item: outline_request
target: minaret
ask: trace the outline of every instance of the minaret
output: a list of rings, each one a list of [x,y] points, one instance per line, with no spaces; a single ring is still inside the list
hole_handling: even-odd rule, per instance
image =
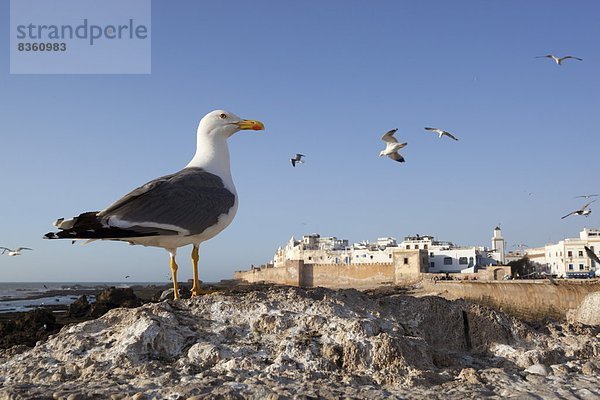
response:
[[[505,265],[505,241],[502,236],[500,227],[496,227],[494,230],[492,240],[492,247],[495,251],[493,252],[497,254],[497,259],[501,265]]]

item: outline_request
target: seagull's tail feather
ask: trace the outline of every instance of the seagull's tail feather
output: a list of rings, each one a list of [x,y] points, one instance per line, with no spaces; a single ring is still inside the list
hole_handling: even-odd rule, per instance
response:
[[[50,232],[44,235],[44,239],[85,239],[92,240],[99,239],[120,240],[125,238],[142,237],[162,235],[172,235],[178,233],[154,227],[146,227],[134,226],[126,229],[110,226],[103,222],[102,218],[98,216],[98,212],[87,212],[71,219],[67,219],[61,218],[53,223],[60,231],[56,232]]]

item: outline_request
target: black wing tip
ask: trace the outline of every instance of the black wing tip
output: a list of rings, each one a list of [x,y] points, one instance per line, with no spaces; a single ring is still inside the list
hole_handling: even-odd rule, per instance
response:
[[[58,233],[52,232],[48,232],[50,233],[46,233],[43,237],[43,239],[57,239],[61,238],[56,234]]]

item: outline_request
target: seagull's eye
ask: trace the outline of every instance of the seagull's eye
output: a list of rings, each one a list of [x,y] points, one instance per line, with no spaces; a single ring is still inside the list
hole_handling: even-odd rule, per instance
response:
[[[221,113],[219,116],[220,119],[226,119],[227,117],[228,116],[224,113]]]

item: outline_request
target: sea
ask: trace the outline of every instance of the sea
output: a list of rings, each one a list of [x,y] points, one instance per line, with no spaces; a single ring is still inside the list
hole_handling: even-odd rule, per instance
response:
[[[85,293],[88,297],[88,301],[92,302],[96,299],[93,293],[111,287],[123,288],[140,285],[148,286],[151,285],[161,285],[165,282],[49,282],[0,282],[0,313],[29,311],[37,307],[41,307],[49,305],[68,305],[72,303]]]

